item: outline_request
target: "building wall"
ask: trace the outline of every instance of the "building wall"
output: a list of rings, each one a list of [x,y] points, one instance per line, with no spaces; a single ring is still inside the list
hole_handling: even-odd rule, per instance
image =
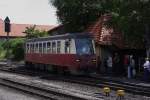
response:
[[[0,33],[3,33],[4,31],[4,25],[3,20],[0,19]]]

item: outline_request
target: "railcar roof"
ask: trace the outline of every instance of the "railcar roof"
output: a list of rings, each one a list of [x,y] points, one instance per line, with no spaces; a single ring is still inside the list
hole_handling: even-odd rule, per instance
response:
[[[91,34],[90,36],[89,33],[82,33],[84,34],[78,33],[66,33],[68,34],[58,35],[51,36],[45,37],[35,38],[26,40],[26,42],[30,42],[41,41],[53,40],[64,39],[79,38],[91,38]]]

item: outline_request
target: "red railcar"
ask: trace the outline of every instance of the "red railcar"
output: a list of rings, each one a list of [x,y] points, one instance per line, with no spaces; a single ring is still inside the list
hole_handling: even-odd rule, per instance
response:
[[[51,70],[54,69],[58,71],[68,71],[74,74],[78,74],[80,73],[93,71],[96,67],[96,59],[94,42],[89,35],[77,34],[66,34],[62,35],[59,35],[46,37],[30,39],[26,41],[26,48],[25,59],[27,66],[32,67],[34,66],[35,68]]]

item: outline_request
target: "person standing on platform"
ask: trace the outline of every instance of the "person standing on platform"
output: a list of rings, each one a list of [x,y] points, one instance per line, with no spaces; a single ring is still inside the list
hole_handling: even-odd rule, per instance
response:
[[[149,71],[150,69],[150,63],[148,58],[146,58],[146,60],[143,66],[144,68],[144,76],[143,77],[144,81],[148,82],[150,78],[149,79],[150,75],[149,77],[150,73]]]
[[[112,57],[110,55],[107,60],[107,64],[108,70],[107,71],[109,75],[112,75]]]
[[[125,72],[125,76],[128,76],[128,69],[129,61],[129,57],[130,56],[126,55],[124,57],[124,64]]]
[[[131,65],[131,78],[134,78],[136,75],[135,62],[134,58],[135,57],[131,56],[130,67]]]
[[[130,55],[128,68],[128,78],[136,77],[135,76],[136,73],[135,68],[135,60],[134,60],[132,55]]]
[[[129,62],[127,70],[127,77],[130,78],[131,78],[131,71],[132,73],[131,68],[131,59],[129,55]]]

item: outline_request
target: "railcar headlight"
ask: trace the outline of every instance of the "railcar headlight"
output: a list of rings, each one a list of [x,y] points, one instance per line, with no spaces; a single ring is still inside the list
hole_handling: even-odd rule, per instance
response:
[[[80,62],[79,58],[78,60],[77,58],[76,62]]]
[[[96,62],[96,59],[91,60],[94,62]]]

